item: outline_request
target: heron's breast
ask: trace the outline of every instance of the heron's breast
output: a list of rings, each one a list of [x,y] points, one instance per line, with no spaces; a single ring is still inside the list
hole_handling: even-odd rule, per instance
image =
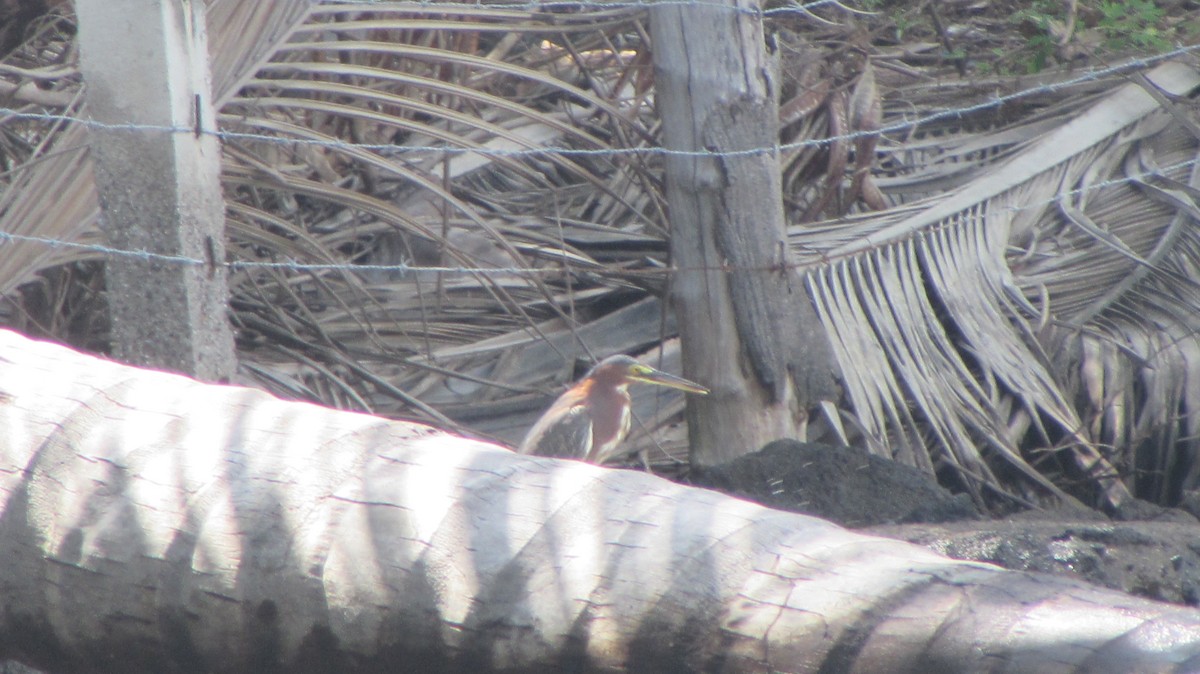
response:
[[[600,391],[594,389],[591,393],[589,403],[592,413],[592,454],[596,456],[604,456],[622,442],[630,429],[632,417],[630,407],[630,399],[626,391],[620,390]]]

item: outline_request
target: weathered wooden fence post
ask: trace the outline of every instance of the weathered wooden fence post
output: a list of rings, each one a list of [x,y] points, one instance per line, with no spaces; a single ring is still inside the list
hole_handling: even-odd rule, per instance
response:
[[[671,286],[683,342],[684,374],[714,389],[710,396],[688,400],[692,465],[714,465],[760,448],[765,442],[782,437],[803,437],[809,407],[832,394],[832,354],[798,274],[789,266],[778,155],[770,150],[778,143],[778,93],[764,35],[763,20],[756,0],[724,0],[720,3],[650,3],[657,107],[663,124],[663,147],[674,152],[666,158],[666,183],[670,214],[672,262],[680,269]]]
[[[96,181],[103,212],[103,227],[112,248],[152,255],[111,255],[105,268],[115,356],[126,362],[185,373],[210,382],[228,379],[236,364],[227,311],[228,296],[224,258],[224,206],[220,184],[220,147],[216,137],[205,29],[205,3],[200,0],[76,0],[82,67],[85,82],[87,108],[97,125],[90,130]]]

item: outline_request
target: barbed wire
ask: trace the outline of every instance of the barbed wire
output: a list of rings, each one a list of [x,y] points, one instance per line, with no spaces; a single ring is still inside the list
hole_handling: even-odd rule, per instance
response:
[[[815,9],[832,5],[849,13],[861,15],[873,15],[877,13],[851,7],[837,0],[817,0],[805,3],[790,2],[781,6],[766,8],[736,7],[725,3],[702,0],[615,0],[611,2],[580,0],[561,0],[514,2],[467,2],[432,0],[361,0],[351,3],[340,0],[325,0],[321,5],[342,7],[356,5],[385,5],[390,8],[408,8],[436,13],[458,10],[517,10],[529,12],[549,13],[574,9],[624,9],[647,10],[668,6],[680,6],[699,7],[728,11],[732,13],[761,17],[771,17],[793,14],[809,15]]]
[[[548,155],[582,157],[609,156],[659,156],[693,158],[733,158],[757,156],[813,147],[824,147],[837,142],[850,142],[864,138],[911,130],[926,124],[952,118],[962,118],[1032,96],[1047,94],[1127,71],[1141,70],[1162,62],[1200,50],[1199,44],[1183,46],[1155,55],[1130,59],[1121,63],[1087,71],[1075,77],[1058,82],[1042,84],[966,106],[941,110],[915,119],[896,122],[873,130],[861,130],[827,137],[739,150],[680,150],[658,147],[588,149],[552,146],[523,149],[363,143],[335,140],[282,137],[264,134],[164,125],[125,123],[113,124],[73,115],[24,111],[0,106],[0,114],[14,120],[76,123],[90,129],[113,131],[133,131],[213,135],[222,140],[247,140],[282,145],[313,146],[336,150],[369,150],[385,156],[416,152],[435,152],[450,155],[473,154],[488,157],[513,158],[539,157]]]
[[[217,264],[231,270],[246,270],[263,269],[299,272],[380,272],[404,275],[415,273],[514,275],[578,273],[614,273],[599,266],[591,267],[550,266],[546,267],[501,267],[435,266],[400,264],[325,263],[303,263],[290,260],[273,262],[245,260],[224,261]],[[0,246],[10,242],[23,242],[43,244],[51,248],[64,248],[118,257],[202,267],[212,265],[210,260],[178,255],[163,254],[137,249],[122,249],[100,244],[74,242],[46,237],[22,235],[0,231]],[[1063,200],[1107,188],[1162,176],[1168,172],[1190,168],[1200,164],[1200,157],[1163,167],[1156,170],[1100,181],[1087,186],[1061,192],[1050,199],[1021,206],[1011,206],[997,210],[1012,213],[1043,208]],[[717,267],[666,267],[647,269],[623,269],[615,274],[631,276],[669,275],[684,271],[760,271],[777,272],[784,268],[803,269],[817,266],[810,263],[786,263],[755,267],[724,265]],[[828,258],[822,258],[822,264],[833,262]]]

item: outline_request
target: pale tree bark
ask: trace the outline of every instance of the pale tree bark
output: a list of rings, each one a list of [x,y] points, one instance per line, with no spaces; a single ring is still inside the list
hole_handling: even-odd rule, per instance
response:
[[[657,109],[663,122],[663,147],[673,152],[666,157],[666,190],[670,208],[672,262],[677,269],[672,288],[682,339],[685,375],[712,388],[711,396],[689,400],[690,457],[695,466],[715,465],[756,450],[773,439],[805,437],[808,410],[821,400],[833,398],[834,356],[796,269],[791,265],[786,238],[778,155],[761,149],[778,145],[778,96],[756,1],[726,0],[721,3],[652,5],[651,16]]]
[[[1200,664],[1200,613],[1134,598],[1064,579],[1019,574],[980,564],[949,560],[907,543],[858,535],[816,519],[775,511],[639,473],[529,457],[424,427],[282,401],[252,390],[200,384],[180,376],[134,369],[0,331],[0,603],[0,655],[63,672],[551,671],[1122,672],[1195,671]]]

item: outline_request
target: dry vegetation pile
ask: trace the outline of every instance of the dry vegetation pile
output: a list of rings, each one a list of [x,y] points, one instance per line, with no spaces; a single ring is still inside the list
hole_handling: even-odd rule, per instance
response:
[[[865,445],[942,476],[977,497],[1035,501],[1063,489],[1096,502],[1122,498],[1115,476],[1148,498],[1174,500],[1199,482],[1200,381],[1200,344],[1195,339],[1197,244],[1194,234],[1195,121],[1178,101],[1121,124],[1123,131],[1092,146],[1038,154],[1038,143],[1073,118],[1120,114],[1108,97],[1178,47],[1195,43],[1199,10],[1195,2],[869,2],[766,6],[767,25],[779,57],[783,180],[794,254],[819,302],[847,374],[844,426]],[[664,303],[671,279],[649,30],[644,7],[484,5],[326,4],[214,1],[209,25],[220,109],[232,271],[232,312],[245,377],[285,397],[424,421],[510,442],[591,356],[661,348],[668,363],[677,358],[674,323]],[[6,0],[0,70],[0,232],[87,244],[100,243],[84,126],[71,120],[85,115],[67,4]],[[0,261],[4,324],[100,351],[106,349],[102,256],[95,250],[21,240]],[[631,443],[663,467],[687,461],[680,397],[653,393],[639,398],[641,429]],[[1034,162],[1002,192],[980,189],[1004,162],[1026,152]],[[1149,63],[1086,77],[1132,58]],[[1003,224],[985,231],[980,222],[989,215]],[[936,222],[913,219],[943,207]],[[1127,181],[1152,172],[1167,178]]]

